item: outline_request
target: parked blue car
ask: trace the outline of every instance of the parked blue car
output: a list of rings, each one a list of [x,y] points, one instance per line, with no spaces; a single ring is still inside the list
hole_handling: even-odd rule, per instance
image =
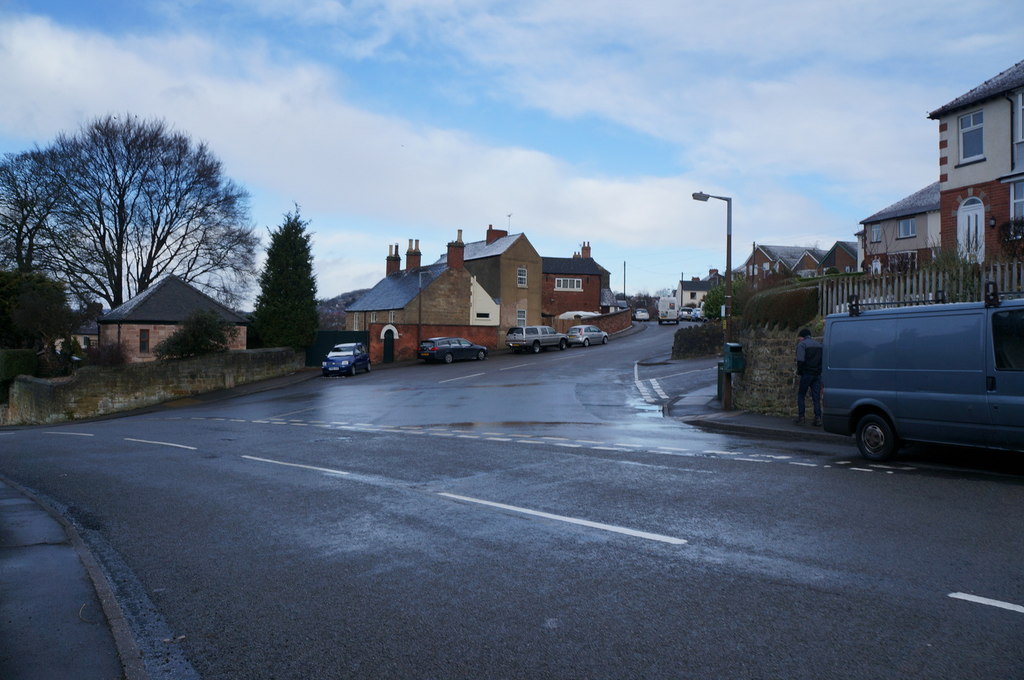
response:
[[[370,372],[371,364],[366,346],[362,343],[343,343],[334,346],[322,362],[322,374],[326,377],[333,375],[345,375],[354,376],[358,369]]]

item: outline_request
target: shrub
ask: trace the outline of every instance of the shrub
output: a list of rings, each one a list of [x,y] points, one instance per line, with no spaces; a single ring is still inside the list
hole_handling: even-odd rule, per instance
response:
[[[699,358],[721,354],[724,341],[724,334],[721,324],[716,322],[709,322],[697,326],[683,327],[675,331],[672,352],[672,359]]]
[[[122,366],[127,363],[127,358],[122,344],[104,344],[102,345],[94,345],[85,349],[84,352],[87,362],[91,365],[106,367]]]
[[[808,325],[818,314],[818,291],[816,286],[798,284],[789,286],[764,290],[752,296],[745,305],[744,320],[748,326],[775,326],[780,328],[793,329]]]
[[[38,368],[38,359],[34,350],[20,349],[5,349],[0,351],[0,401],[6,402],[9,388],[15,377],[19,375],[35,375]]]
[[[191,313],[182,323],[180,328],[154,348],[154,355],[159,359],[185,358],[226,351],[235,332],[233,324],[227,322],[212,310],[198,310]]]

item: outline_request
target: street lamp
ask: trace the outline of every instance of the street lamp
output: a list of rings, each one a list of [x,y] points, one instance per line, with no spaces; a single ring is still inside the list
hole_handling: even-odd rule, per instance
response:
[[[731,197],[711,195],[703,192],[694,192],[691,197],[697,201],[706,202],[711,198],[725,201],[727,205],[726,271],[725,276],[725,300],[723,317],[724,333],[724,339],[726,343],[731,343],[733,338],[731,318],[732,302],[732,277],[731,254],[732,224],[732,201]],[[722,405],[724,410],[732,410],[731,372],[723,376],[723,401]]]

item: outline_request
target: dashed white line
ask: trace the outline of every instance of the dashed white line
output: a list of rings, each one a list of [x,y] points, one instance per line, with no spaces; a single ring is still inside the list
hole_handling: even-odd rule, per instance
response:
[[[543,512],[515,506],[442,492],[437,495],[449,498],[543,518],[631,536],[677,545],[683,545],[688,542],[684,539],[657,534],[580,519]]]
[[[89,433],[67,432],[49,431],[45,431],[44,434],[50,434],[68,436],[73,436],[92,437],[96,435]],[[14,434],[12,433],[4,433],[7,434]]]
[[[470,374],[465,376],[457,377],[444,380],[438,382],[438,384],[442,384],[466,379],[480,376],[486,374],[482,372],[480,373]]]
[[[128,438],[123,438],[127,441],[172,447],[190,450],[197,450],[197,448],[190,446],[173,443],[138,439]]]
[[[348,475],[352,473],[346,471],[315,466],[292,463],[246,455],[241,455],[242,458],[254,461],[268,463],[278,465],[305,469],[339,475]]]
[[[959,592],[949,594],[950,598],[958,599],[984,605],[1000,608],[1019,613],[1024,613],[1024,606],[1006,602]]]

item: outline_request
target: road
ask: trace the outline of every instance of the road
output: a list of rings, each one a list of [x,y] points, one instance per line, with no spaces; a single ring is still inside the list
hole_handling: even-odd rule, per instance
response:
[[[52,427],[5,430],[0,435],[0,473],[42,496],[70,517],[108,575],[154,678],[1012,678],[1024,675],[1022,475],[896,462],[868,473],[850,448],[809,441],[768,441],[702,432],[661,416],[662,397],[714,384],[714,360],[664,362],[674,329],[654,326],[603,346],[530,355],[497,355],[483,362],[397,367],[351,378],[311,379],[283,389],[212,403],[184,400],[147,414]]]

